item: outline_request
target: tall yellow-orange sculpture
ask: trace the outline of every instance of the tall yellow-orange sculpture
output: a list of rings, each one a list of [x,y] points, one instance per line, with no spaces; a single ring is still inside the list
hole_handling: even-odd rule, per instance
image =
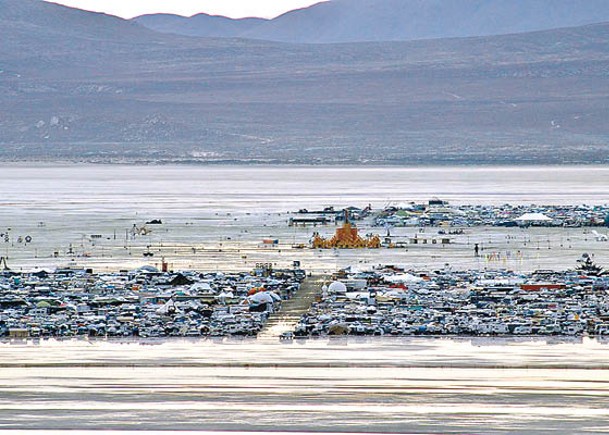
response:
[[[345,210],[345,222],[341,228],[337,228],[335,235],[330,239],[323,238],[317,233],[315,233],[311,242],[313,248],[324,249],[333,249],[331,248],[348,249],[375,248],[380,248],[381,243],[378,235],[373,236],[365,239],[359,236],[357,228],[349,222],[348,210]]]

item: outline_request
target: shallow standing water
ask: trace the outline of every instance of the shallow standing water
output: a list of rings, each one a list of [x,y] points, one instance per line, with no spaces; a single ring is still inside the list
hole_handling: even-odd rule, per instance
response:
[[[2,343],[0,349],[3,356],[0,373],[0,425],[6,429],[60,429],[290,431],[519,434],[560,433],[602,433],[609,425],[609,364],[606,357],[609,345],[588,339],[514,339],[380,338],[358,339],[353,337],[282,342],[271,340],[192,340],[96,341],[76,340]]]

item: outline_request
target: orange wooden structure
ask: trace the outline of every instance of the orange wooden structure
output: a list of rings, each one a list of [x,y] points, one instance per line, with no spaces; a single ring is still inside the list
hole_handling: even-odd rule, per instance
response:
[[[315,232],[312,241],[312,247],[319,249],[333,249],[331,248],[347,249],[380,248],[381,244],[379,236],[377,235],[367,238],[363,238],[359,236],[357,228],[349,222],[348,211],[345,209],[345,222],[342,227],[337,228],[335,235],[329,239],[325,239]]]

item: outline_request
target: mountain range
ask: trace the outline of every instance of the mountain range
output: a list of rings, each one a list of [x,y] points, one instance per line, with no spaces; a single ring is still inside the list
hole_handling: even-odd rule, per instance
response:
[[[35,0],[0,0],[0,160],[66,160],[119,162],[246,162],[399,164],[604,163],[608,160],[609,54],[609,23],[510,35],[399,42],[378,42],[335,44],[294,44],[230,38],[199,38],[160,33],[121,18],[76,10]]]
[[[529,32],[605,22],[609,22],[609,1],[605,0],[330,0],[310,7],[289,12],[271,20],[255,18],[235,20],[230,18],[200,14],[189,17],[167,14],[142,15],[133,20],[155,31],[192,36],[209,37],[234,37],[296,43],[333,43],[377,41],[405,41],[422,39],[485,36]]]

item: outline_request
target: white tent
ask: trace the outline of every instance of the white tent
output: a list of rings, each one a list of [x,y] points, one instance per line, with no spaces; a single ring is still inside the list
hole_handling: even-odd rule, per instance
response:
[[[330,284],[328,288],[328,292],[331,294],[345,294],[347,291],[346,285],[343,283],[339,281],[335,281]]]
[[[252,295],[247,298],[250,302],[253,302],[258,304],[263,303],[273,303],[274,299],[269,292],[259,292]]]
[[[176,306],[174,300],[170,299],[162,306],[156,310],[156,313],[165,315],[168,314],[181,312]]]
[[[158,267],[157,269],[156,267],[149,265],[144,265],[135,270],[136,273],[159,273]]]
[[[467,214],[461,210],[455,208],[445,207],[437,207],[433,206],[428,208],[427,213],[441,213],[449,215],[465,216]]]
[[[234,297],[234,293],[231,291],[227,292],[223,291],[221,293],[215,296],[215,299],[219,300],[221,304],[225,304],[227,298],[232,298]]]
[[[416,283],[424,281],[424,279],[408,273],[399,274],[384,276],[385,281],[392,283]]]
[[[406,292],[400,289],[392,289],[382,294],[385,296],[395,298],[405,298],[408,296]]]
[[[280,297],[277,293],[270,291],[269,290],[269,294],[273,299],[273,300],[278,302],[282,300],[281,295]]]
[[[190,286],[190,290],[194,292],[213,292],[212,288],[208,282],[196,282]]]
[[[520,222],[549,222],[553,220],[541,213],[525,213],[525,214],[515,219],[515,221]]]

